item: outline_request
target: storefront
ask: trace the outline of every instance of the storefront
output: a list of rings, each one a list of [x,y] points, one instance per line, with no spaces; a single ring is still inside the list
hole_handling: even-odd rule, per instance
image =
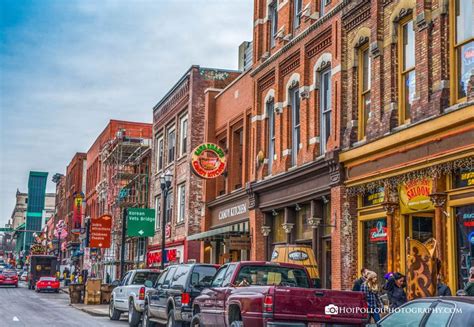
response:
[[[357,270],[353,272],[354,277],[362,267],[375,271],[379,276],[383,276],[388,272],[398,271],[409,275],[413,270],[413,263],[408,259],[413,243],[420,244],[434,239],[436,248],[432,257],[433,262],[438,262],[435,273],[439,273],[453,292],[465,286],[468,271],[474,264],[474,149],[474,128],[470,122],[468,110],[474,108],[468,107],[413,127],[363,146],[342,153],[340,158],[346,169],[347,198],[349,202],[355,199],[357,204],[356,210],[351,210],[351,216],[357,218]]]
[[[336,225],[331,212],[331,186],[337,184],[338,180],[331,177],[330,168],[336,168],[337,164],[323,160],[319,160],[280,175],[254,183],[251,186],[256,205],[254,209],[263,215],[263,224],[260,235],[263,239],[264,249],[264,258],[269,261],[274,247],[281,244],[294,244],[309,245],[313,250],[318,264],[322,287],[331,288],[332,284],[332,269],[333,255],[332,250],[333,240],[332,236]]]
[[[250,244],[249,224],[248,197],[244,190],[241,190],[209,202],[207,211],[209,216],[210,226],[208,230],[204,232],[188,236],[187,240],[203,241],[204,257],[204,262],[219,264],[250,259]]]
[[[184,262],[184,251],[185,249],[184,242],[176,242],[174,243],[168,243],[166,244],[164,260],[165,264],[166,265],[182,263]],[[154,246],[149,246],[146,257],[146,263],[147,267],[152,268],[160,268],[162,259],[162,253],[160,245],[152,245]]]

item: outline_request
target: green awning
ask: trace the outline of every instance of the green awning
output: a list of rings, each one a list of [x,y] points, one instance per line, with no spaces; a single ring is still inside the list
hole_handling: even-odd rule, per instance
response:
[[[246,222],[238,223],[231,225],[213,229],[209,230],[210,231],[203,232],[186,237],[188,241],[198,240],[203,241],[212,241],[223,240],[230,236],[238,236],[246,234],[249,234],[249,223],[247,220]]]

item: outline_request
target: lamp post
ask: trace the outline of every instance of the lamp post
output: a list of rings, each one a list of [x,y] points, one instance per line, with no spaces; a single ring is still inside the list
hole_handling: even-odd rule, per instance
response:
[[[161,220],[162,218],[161,225],[161,268],[163,271],[164,267],[165,243],[165,239],[166,217],[166,210],[167,198],[172,181],[172,173],[168,170],[160,176],[160,182],[163,198],[164,207],[162,211]]]

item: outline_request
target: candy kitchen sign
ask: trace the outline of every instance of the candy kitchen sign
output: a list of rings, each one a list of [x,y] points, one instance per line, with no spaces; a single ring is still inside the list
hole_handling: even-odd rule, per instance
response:
[[[400,205],[400,209],[402,214],[407,214],[425,211],[435,210],[432,201],[431,203],[430,195],[432,192],[432,179],[426,178],[420,179],[414,179],[400,185],[399,190]]]
[[[195,174],[202,178],[209,179],[215,178],[221,175],[225,171],[226,165],[226,159],[224,150],[217,145],[212,143],[203,143],[194,149],[192,155],[191,165],[193,170]]]

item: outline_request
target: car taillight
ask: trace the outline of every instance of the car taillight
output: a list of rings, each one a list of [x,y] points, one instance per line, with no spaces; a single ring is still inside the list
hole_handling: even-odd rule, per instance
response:
[[[263,307],[263,311],[266,312],[273,312],[273,297],[270,295],[266,295],[264,299]]]
[[[182,293],[181,297],[181,301],[182,305],[189,305],[190,303],[190,294],[188,293]]]
[[[139,291],[139,300],[144,300],[145,298],[145,287],[141,287]]]

